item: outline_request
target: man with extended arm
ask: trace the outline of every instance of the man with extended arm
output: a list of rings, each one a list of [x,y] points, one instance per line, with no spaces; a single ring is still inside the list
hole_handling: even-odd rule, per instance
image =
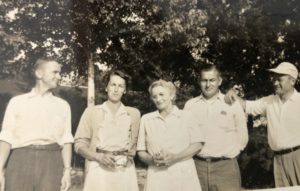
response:
[[[264,97],[254,101],[246,101],[237,96],[237,94],[231,89],[226,95],[226,100],[231,103],[238,99],[239,102],[245,110],[247,114],[256,115],[263,115],[267,117],[268,135],[268,141],[271,148],[274,152],[274,174],[276,187],[292,186],[300,184],[300,138],[299,140],[300,134],[300,95],[294,87],[298,76],[298,70],[294,65],[288,62],[282,62],[275,68],[269,70],[271,73],[271,79],[274,88],[275,94]]]

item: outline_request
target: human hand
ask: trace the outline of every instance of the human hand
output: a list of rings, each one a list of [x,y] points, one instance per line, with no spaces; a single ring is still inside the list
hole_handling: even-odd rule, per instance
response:
[[[152,157],[153,163],[153,165],[158,166],[156,167],[163,166],[162,163],[163,159],[164,159],[162,151],[160,151],[155,153],[154,153]]]
[[[71,187],[71,168],[68,168],[64,170],[63,175],[61,182],[61,186],[60,191],[68,191]]]
[[[130,167],[133,163],[134,165],[134,157],[132,156],[127,156],[127,162],[126,167]]]
[[[162,151],[164,152],[161,152],[156,155],[155,154],[153,158],[154,160],[154,164],[158,167],[166,167],[170,166],[174,164],[176,160],[175,154],[170,153],[166,152]]]
[[[114,169],[115,167],[115,163],[114,156],[110,154],[98,153],[97,152],[96,160],[99,164],[109,169]]]
[[[230,89],[225,95],[224,100],[226,103],[230,105],[234,103],[237,99],[237,95],[236,90],[232,89]]]
[[[4,191],[5,187],[5,179],[4,172],[2,169],[0,172],[0,191]]]

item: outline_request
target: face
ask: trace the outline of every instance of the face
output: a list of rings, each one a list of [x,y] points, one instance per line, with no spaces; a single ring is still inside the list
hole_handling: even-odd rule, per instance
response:
[[[151,98],[159,111],[161,111],[166,110],[172,106],[172,100],[174,97],[174,95],[171,95],[170,90],[167,88],[160,86],[156,86],[152,88],[151,93]]]
[[[54,61],[48,61],[40,66],[36,71],[36,78],[40,80],[42,85],[47,88],[50,89],[57,87],[59,82],[61,78],[60,71],[61,73],[61,66],[58,62]]]
[[[202,71],[201,73],[200,86],[203,96],[207,99],[209,99],[216,95],[219,91],[219,88],[222,82],[222,79],[219,74],[218,71],[213,69],[214,70],[206,71]]]
[[[114,76],[111,76],[107,86],[106,89],[107,94],[108,96],[108,100],[112,101],[113,102],[120,102],[123,95],[126,91],[126,83],[124,79],[117,75],[112,75]]]
[[[275,93],[278,95],[283,95],[293,90],[294,89],[295,79],[288,75],[276,74],[275,73],[271,75],[271,79],[274,89]]]

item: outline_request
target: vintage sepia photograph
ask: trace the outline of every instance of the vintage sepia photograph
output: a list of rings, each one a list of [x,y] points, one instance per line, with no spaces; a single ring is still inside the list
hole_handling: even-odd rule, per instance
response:
[[[0,191],[295,191],[300,189],[300,84],[298,79],[300,66],[300,0],[294,0],[55,0],[0,0]]]

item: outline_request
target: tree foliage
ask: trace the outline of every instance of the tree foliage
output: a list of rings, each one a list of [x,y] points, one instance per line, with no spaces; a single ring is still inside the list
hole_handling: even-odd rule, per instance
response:
[[[24,1],[16,0],[8,1],[0,0],[0,80],[22,75],[22,79],[29,78],[30,71],[36,58],[44,54],[55,55],[63,65],[63,70],[77,86],[86,83],[88,67],[89,63],[94,63],[96,70],[96,83],[99,97],[103,99],[104,81],[106,71],[112,68],[116,68],[126,71],[132,78],[132,86],[134,91],[125,96],[124,102],[137,107],[144,113],[153,109],[146,92],[149,84],[152,80],[160,78],[172,80],[179,89],[177,102],[181,107],[187,99],[199,93],[197,85],[197,69],[203,63],[214,63],[220,66],[224,74],[224,83],[222,88],[226,89],[235,85],[243,96],[251,99],[272,93],[272,88],[268,81],[267,68],[273,67],[281,61],[290,61],[298,66],[300,53],[300,2],[296,0],[186,0],[112,0],[108,1],[100,0],[85,0],[81,1],[69,0],[46,1],[48,0]],[[250,130],[250,137],[263,136],[251,140],[246,150],[241,156],[244,180],[243,185],[249,187],[273,185],[269,179],[257,184],[255,177],[259,172],[247,171],[248,167],[255,165],[267,176],[272,170],[269,164],[272,157],[266,149],[266,134],[264,130]],[[73,97],[65,93],[64,97]]]
[[[228,76],[229,80],[236,84],[240,84],[245,92],[245,96],[252,98],[268,94],[272,91],[270,84],[268,84],[268,76],[265,70],[278,64],[282,61],[288,61],[298,65],[300,53],[299,50],[300,45],[299,39],[295,37],[300,35],[300,15],[299,11],[300,5],[299,1],[291,0],[287,1],[273,0],[260,1],[256,0],[251,1],[247,0],[240,0],[236,1],[230,0],[222,0],[221,2],[216,0],[210,1],[204,0],[198,5],[207,11],[209,20],[207,25],[208,35],[211,40],[208,52],[208,56],[212,62],[220,64],[223,68]]]
[[[7,35],[11,33],[10,42],[2,45],[2,51],[6,53],[2,58],[2,65],[1,76],[10,75],[15,71],[26,71],[31,68],[34,61],[38,56],[45,53],[59,56],[67,72],[73,71],[78,78],[86,76],[88,62],[96,62],[103,66],[117,68],[125,70],[135,79],[142,80],[134,80],[136,89],[144,90],[146,85],[154,78],[165,77],[184,82],[188,82],[195,60],[202,60],[201,54],[206,50],[208,40],[204,25],[207,20],[206,12],[197,7],[197,2],[193,0],[187,1],[180,0],[148,1],[133,0],[129,2],[125,1],[105,1],[101,0],[89,1],[44,1],[21,2],[16,0],[9,2],[1,2],[1,11],[3,16],[0,23],[3,32],[0,37],[4,42]],[[18,38],[22,41],[12,41]]]

